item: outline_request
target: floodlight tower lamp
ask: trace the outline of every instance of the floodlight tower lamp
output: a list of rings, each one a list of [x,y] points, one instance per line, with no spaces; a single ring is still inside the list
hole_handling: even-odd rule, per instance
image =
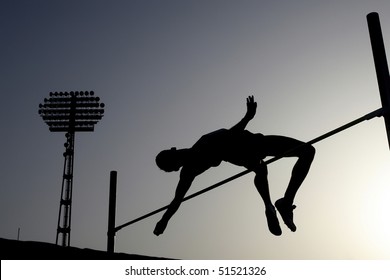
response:
[[[63,178],[62,183],[56,242],[58,244],[60,235],[62,235],[62,246],[70,246],[70,234],[72,202],[73,176],[74,152],[75,132],[79,131],[90,132],[94,131],[94,127],[97,123],[103,117],[105,104],[100,102],[100,98],[95,96],[94,91],[71,91],[69,92],[49,92],[49,98],[44,98],[44,103],[39,105],[39,113],[48,126],[51,132],[64,132],[67,140],[65,144]]]

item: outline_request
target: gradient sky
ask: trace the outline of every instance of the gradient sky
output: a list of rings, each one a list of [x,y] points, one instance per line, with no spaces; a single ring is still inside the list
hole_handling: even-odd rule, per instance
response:
[[[53,91],[93,90],[106,105],[104,118],[95,126],[95,133],[76,133],[71,246],[106,250],[109,174],[111,170],[118,170],[117,226],[169,203],[175,191],[179,173],[165,174],[156,167],[153,159],[160,150],[174,146],[189,147],[202,135],[219,128],[232,126],[245,114],[245,96],[253,94],[258,102],[258,114],[247,128],[252,132],[285,135],[306,141],[381,107],[365,15],[374,11],[379,12],[387,51],[390,56],[390,2],[386,0],[275,1],[251,0],[149,0],[127,1],[113,0],[55,1],[1,0],[0,5],[0,48],[1,136],[0,238],[16,239],[20,227],[22,240],[55,242],[61,186],[65,137],[63,133],[51,133],[38,114],[38,105]],[[183,204],[162,236],[153,236],[153,230],[160,214],[119,231],[116,240],[116,252],[189,259],[390,259],[390,155],[383,120],[376,118],[316,144],[317,154],[311,170],[296,199],[295,219],[298,229],[294,234],[282,225],[283,235],[277,238],[268,232],[262,202],[253,185],[253,173]],[[269,179],[273,201],[284,195],[294,159],[283,159],[269,166]],[[224,163],[196,179],[189,193],[197,191],[244,169]]]

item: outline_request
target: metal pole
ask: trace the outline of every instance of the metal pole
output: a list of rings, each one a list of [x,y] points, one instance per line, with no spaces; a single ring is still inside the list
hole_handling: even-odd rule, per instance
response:
[[[74,145],[75,135],[74,131],[70,131],[66,133],[67,142],[65,144],[66,150],[64,154],[64,165],[60,205],[59,216],[58,221],[56,241],[56,245],[58,245],[60,234],[62,237],[62,246],[70,246],[71,217],[72,199],[73,176],[74,154]]]
[[[109,201],[109,207],[108,222],[107,243],[107,252],[112,253],[114,253],[115,239],[115,232],[116,234],[115,227],[116,205],[117,180],[117,172],[115,171],[111,171],[110,174],[110,180]]]
[[[289,155],[293,151],[298,149],[305,145],[310,145],[318,142],[349,128],[362,122],[373,118],[382,116],[383,112],[383,108],[380,108],[359,118],[344,125],[320,136],[310,141],[296,147],[278,156],[276,156],[264,162],[264,164],[269,164]],[[251,170],[245,170],[213,185],[197,192],[188,196],[183,199],[183,202],[193,198],[227,183],[245,175],[251,172]],[[123,224],[114,228],[115,233],[116,232],[123,228],[156,214],[168,208],[169,204],[165,206],[160,208],[142,216],[133,220]]]
[[[367,15],[367,20],[369,31],[372,49],[376,72],[382,106],[385,111],[389,113],[390,103],[390,78],[385,49],[379,17],[378,13],[374,12]],[[384,117],[388,140],[390,148],[390,115],[386,114]]]

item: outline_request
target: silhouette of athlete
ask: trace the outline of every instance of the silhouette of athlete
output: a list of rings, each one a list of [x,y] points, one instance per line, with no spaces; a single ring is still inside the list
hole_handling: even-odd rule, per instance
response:
[[[282,234],[275,207],[278,211],[284,222],[291,231],[296,232],[296,227],[293,221],[293,211],[296,207],[293,203],[296,193],[304,180],[309,170],[315,154],[314,147],[292,138],[281,136],[265,136],[259,133],[254,134],[244,129],[256,113],[257,105],[253,96],[249,96],[246,103],[247,111],[242,120],[229,129],[221,129],[202,136],[190,149],[178,149],[174,148],[160,152],[155,159],[159,168],[167,172],[179,171],[181,167],[180,177],[174,197],[160,221],[155,225],[154,234],[158,236],[163,233],[170,219],[177,210],[196,176],[202,173],[211,167],[217,166],[223,161],[247,168],[256,173],[254,183],[264,203],[268,227],[271,233],[278,236]],[[267,166],[263,163],[263,159],[268,156],[279,156],[298,146],[300,147],[285,156],[298,158],[293,168],[290,181],[283,197],[276,201],[274,206],[271,201],[267,176]]]

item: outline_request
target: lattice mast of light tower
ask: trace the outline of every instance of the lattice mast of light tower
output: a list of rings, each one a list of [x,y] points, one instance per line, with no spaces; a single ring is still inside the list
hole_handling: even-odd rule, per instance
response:
[[[70,246],[71,219],[72,205],[73,176],[74,158],[74,152],[75,132],[78,131],[90,132],[94,131],[94,125],[103,117],[104,111],[104,103],[100,103],[100,98],[94,96],[94,91],[76,92],[50,92],[50,98],[45,98],[43,104],[39,104],[39,113],[48,126],[51,132],[66,132],[66,141],[65,145],[63,176],[61,191],[61,195],[56,238],[56,244],[58,245],[60,235],[62,235],[62,246]]]

